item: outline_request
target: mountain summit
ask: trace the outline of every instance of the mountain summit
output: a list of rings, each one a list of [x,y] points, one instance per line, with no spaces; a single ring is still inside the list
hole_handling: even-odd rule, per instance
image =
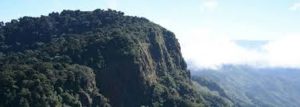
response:
[[[180,51],[180,46],[173,33],[155,24],[144,18],[128,16],[125,16],[124,13],[112,10],[102,10],[98,9],[93,11],[76,11],[66,10],[59,13],[51,13],[47,16],[35,17],[23,17],[4,24],[0,23],[0,99],[1,97],[0,106],[79,106],[94,107],[98,106],[107,107],[111,106],[116,107],[164,106],[168,107],[217,106],[229,106],[228,101],[208,93],[202,94],[195,89],[190,79],[190,73]]]

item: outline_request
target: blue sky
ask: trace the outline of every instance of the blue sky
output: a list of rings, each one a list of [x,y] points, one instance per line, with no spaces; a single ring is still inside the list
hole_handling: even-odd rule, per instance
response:
[[[0,0],[0,20],[7,22],[12,19],[16,19],[22,16],[35,16],[46,15],[53,11],[58,12],[67,9],[93,10],[98,8],[105,9],[109,8],[119,10],[125,12],[125,14],[130,15],[146,17],[152,21],[161,25],[174,32],[182,45],[184,57],[189,61],[197,63],[207,66],[218,64],[231,63],[251,63],[258,64],[267,62],[269,65],[300,66],[300,53],[295,51],[300,47],[300,27],[300,0],[188,0],[101,0],[17,0]],[[248,50],[234,43],[235,40],[266,40],[271,41],[263,47],[265,51],[259,52]],[[292,54],[290,53],[299,53],[299,54]]]
[[[252,39],[256,40],[267,39],[274,39],[288,33],[297,33],[300,27],[300,4],[293,9],[292,6],[300,2],[299,0],[191,0],[187,1],[179,0],[75,0],[19,0],[1,0],[0,3],[0,20],[4,21],[8,21],[11,19],[15,19],[21,16],[38,16],[42,14],[46,15],[50,12],[55,11],[60,11],[66,9],[93,10],[97,8],[103,8],[101,9],[111,8],[126,12],[126,14],[146,17],[153,21],[162,25],[175,32],[180,32],[187,31],[184,29],[206,28],[223,34],[233,39]]]

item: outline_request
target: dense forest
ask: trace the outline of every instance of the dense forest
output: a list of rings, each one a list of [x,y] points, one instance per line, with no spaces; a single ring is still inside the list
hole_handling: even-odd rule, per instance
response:
[[[65,10],[59,13],[53,12],[46,16],[34,17],[24,17],[5,23],[0,23],[0,107],[38,107],[45,106],[58,107],[65,106],[78,107],[82,106],[89,107],[166,107],[192,107],[211,106],[216,107],[229,106],[233,106],[233,103],[225,97],[214,94],[209,91],[201,91],[192,83],[190,73],[180,51],[180,45],[172,32],[144,18],[139,17],[127,16],[122,12],[111,10],[104,10],[98,9],[93,11]]]

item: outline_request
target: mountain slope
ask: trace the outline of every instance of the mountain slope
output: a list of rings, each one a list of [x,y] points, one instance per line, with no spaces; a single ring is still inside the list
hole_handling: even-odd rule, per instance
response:
[[[34,17],[24,17],[4,24],[0,24],[0,85],[1,99],[6,99],[0,101],[0,106],[109,106],[118,107],[161,106],[174,107],[178,106],[182,107],[203,106],[229,106],[230,102],[221,97],[216,96],[208,93],[204,95],[197,91],[190,80],[190,73],[186,68],[186,64],[181,55],[179,44],[173,33],[155,24],[144,18],[124,16],[124,13],[111,10],[106,11],[98,9],[94,11],[74,11],[66,10],[60,13],[52,13],[48,16]]]
[[[197,70],[193,76],[193,80],[202,85],[209,87],[209,89],[219,92],[223,96],[224,96],[232,101],[238,106],[245,107],[249,106],[250,107],[293,107],[297,107],[300,103],[298,100],[300,96],[300,84],[299,86],[300,79],[298,78],[300,74],[299,69],[283,68],[255,68],[246,66],[230,65],[227,65],[218,70],[207,69],[205,70]]]

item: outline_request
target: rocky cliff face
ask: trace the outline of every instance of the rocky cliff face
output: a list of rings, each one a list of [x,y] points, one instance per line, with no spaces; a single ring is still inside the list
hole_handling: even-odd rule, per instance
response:
[[[186,69],[186,64],[181,56],[179,44],[172,33],[164,29],[156,28],[151,28],[145,34],[139,35],[129,35],[129,37],[124,37],[120,36],[110,41],[109,45],[109,49],[104,51],[103,55],[108,66],[106,67],[107,71],[102,71],[99,76],[100,76],[100,87],[103,87],[103,93],[109,93],[106,95],[111,97],[111,101],[116,101],[117,102],[112,104],[121,104],[133,106],[144,105],[155,103],[161,104],[166,103],[173,105],[173,103],[180,103],[176,101],[168,102],[166,101],[174,99],[163,99],[160,102],[159,98],[161,98],[165,95],[170,96],[170,98],[178,98],[178,100],[184,100],[180,97],[186,94],[190,96],[193,93],[189,91],[188,87],[180,85],[190,85],[189,73]],[[123,54],[122,51],[127,51]],[[143,97],[141,100],[141,95]],[[116,78],[112,79],[111,77]],[[157,99],[153,98],[157,97]]]
[[[104,106],[125,107],[154,106],[182,107],[191,106],[226,106],[227,102],[221,98],[208,94],[202,95],[194,89],[190,79],[190,73],[186,68],[186,64],[181,55],[180,46],[173,33],[155,24],[144,18],[126,16],[121,12],[110,10],[96,10],[94,11],[64,11],[60,13],[52,13],[47,16],[42,16],[37,18],[29,17],[24,17],[5,24],[0,24],[0,67],[1,71],[0,78],[1,83],[0,86],[1,97],[0,106],[6,106],[10,105],[19,106],[62,106],[66,105],[73,106]]]

